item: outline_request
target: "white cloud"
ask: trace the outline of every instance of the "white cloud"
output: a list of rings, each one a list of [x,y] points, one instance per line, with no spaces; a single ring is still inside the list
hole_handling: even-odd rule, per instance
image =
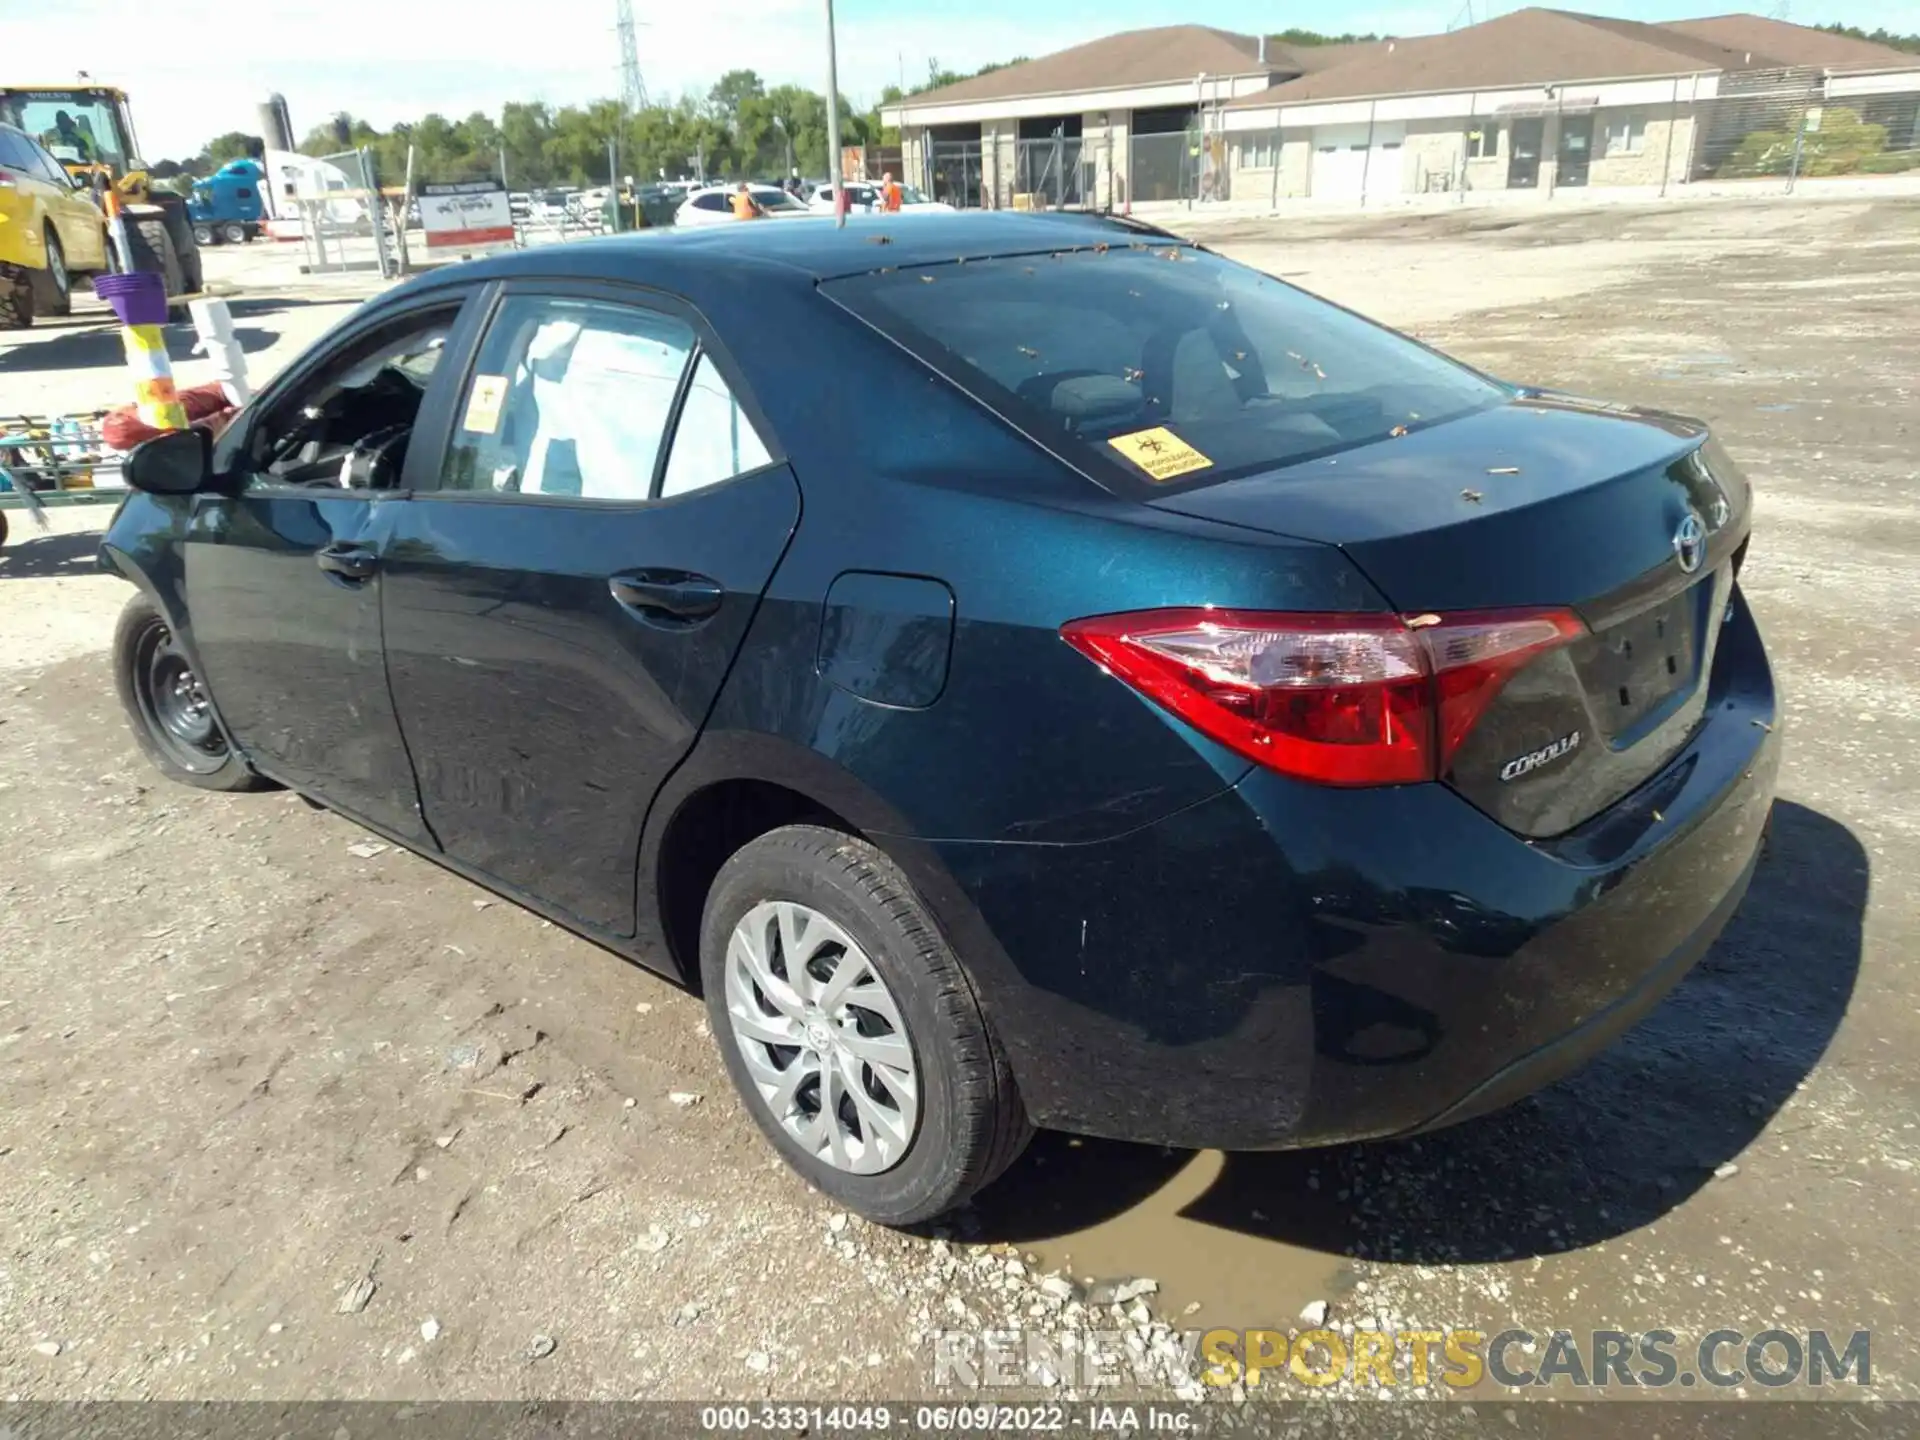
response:
[[[285,94],[300,134],[342,109],[384,126],[434,110],[457,116],[527,98],[563,105],[616,95],[619,83],[614,0],[250,0],[237,7],[232,0],[0,0],[0,37],[9,56],[38,56],[32,68],[10,60],[5,71],[58,82],[65,74],[48,57],[72,57],[98,80],[128,89],[147,158],[191,153],[215,134],[257,130],[256,106],[275,90]],[[1118,8],[1037,5],[1013,23],[1001,15],[976,16],[949,0],[890,0],[870,16],[840,17],[840,88],[856,100],[869,100],[904,74],[909,89],[924,81],[929,56],[961,71],[1018,54],[1037,56],[1117,30],[1203,18],[1167,0],[1164,11],[1148,0]],[[642,71],[655,96],[704,89],[729,68],[753,68],[771,83],[791,81],[824,90],[826,56],[820,0],[635,0]],[[1444,27],[1450,1],[1437,7],[1392,4],[1346,13],[1288,13],[1285,22],[1412,34]],[[1851,23],[1912,28],[1911,0],[1854,0],[1844,8]],[[1639,14],[1646,5],[1599,1],[1594,9]],[[1676,3],[1675,14],[1715,8]]]
[[[0,0],[0,25],[9,54],[81,55],[92,78],[127,89],[147,158],[189,154],[217,133],[257,130],[256,107],[275,90],[285,95],[298,135],[343,109],[381,126],[436,110],[458,117],[477,109],[495,113],[508,100],[541,99],[560,106],[618,94],[619,83],[614,0],[259,0],[238,9],[228,0]],[[820,0],[703,0],[697,5],[640,2],[635,5],[642,72],[654,96],[704,89],[726,69],[753,68],[771,83],[791,81],[824,91],[826,54]],[[951,68],[968,68],[1021,51],[1036,55],[1104,32],[1098,17],[1055,25],[1043,20],[1017,29],[949,13],[839,23],[840,89],[857,99],[873,98],[904,71],[910,87],[924,79],[929,54]],[[160,3],[168,37],[208,37],[202,44],[163,37],[157,44],[133,18],[151,3]]]

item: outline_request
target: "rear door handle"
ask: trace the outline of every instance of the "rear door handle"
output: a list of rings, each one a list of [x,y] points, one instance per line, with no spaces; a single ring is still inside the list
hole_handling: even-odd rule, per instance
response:
[[[321,570],[345,580],[359,582],[370,578],[378,567],[378,559],[368,547],[359,544],[342,542],[326,546],[316,553],[316,562]]]
[[[719,584],[708,577],[677,571],[640,571],[611,577],[608,582],[611,593],[622,605],[651,616],[665,616],[677,621],[693,621],[712,615],[721,607],[725,592]]]

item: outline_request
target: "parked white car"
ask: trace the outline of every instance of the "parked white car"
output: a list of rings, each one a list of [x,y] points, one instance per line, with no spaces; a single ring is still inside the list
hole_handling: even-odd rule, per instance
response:
[[[878,211],[881,207],[881,186],[871,182],[847,182],[851,212]],[[931,200],[912,186],[902,185],[902,207],[900,213],[952,213],[955,207],[942,202]],[[831,215],[835,213],[834,192],[830,185],[823,184],[815,188],[808,197],[807,206],[815,214]]]
[[[675,211],[675,225],[701,225],[733,222],[732,199],[738,185],[717,185],[694,190]],[[777,187],[769,185],[749,185],[749,192],[771,218],[804,217],[814,213],[809,207]]]

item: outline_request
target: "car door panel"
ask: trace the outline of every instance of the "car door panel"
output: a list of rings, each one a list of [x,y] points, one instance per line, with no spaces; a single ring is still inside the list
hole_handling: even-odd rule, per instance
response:
[[[318,492],[310,496],[280,493],[199,496],[186,538],[186,584],[200,664],[230,736],[262,769],[415,843],[426,843],[411,771],[387,690],[380,632],[380,596],[377,576],[355,582],[322,569],[317,558],[332,546],[373,547],[395,528],[389,517],[407,503],[400,497]]]
[[[706,463],[706,481],[659,499],[673,426],[707,352],[690,348],[679,364],[608,387],[579,373],[593,326],[636,314],[680,326],[693,346],[693,320],[665,300],[554,287],[509,287],[469,379],[480,399],[451,410],[474,434],[449,445],[442,491],[422,491],[399,517],[382,555],[385,650],[394,701],[419,780],[425,817],[450,857],[610,934],[633,934],[635,868],[645,808],[693,744],[800,516],[800,489],[790,468],[759,449]],[[587,315],[561,354],[542,354],[548,314]],[[611,465],[633,499],[593,499]],[[611,407],[627,431],[600,429]],[[631,337],[670,353],[661,338]]]
[[[631,934],[635,859],[645,806],[697,735],[799,516],[799,489],[790,469],[782,464],[685,496],[630,510],[603,510],[562,504],[423,497],[406,507],[383,557],[386,650],[395,704],[417,767],[425,814],[449,854],[604,929]],[[683,619],[620,600],[612,581],[647,574],[710,580],[722,594],[711,615]]]
[[[408,466],[435,463],[432,441],[459,366],[461,294],[434,297],[409,309],[379,311],[302,362],[250,406],[242,429],[223,439],[215,459],[226,488],[196,497],[183,548],[183,584],[199,665],[230,737],[263,771],[422,848],[433,848],[387,683],[381,629],[381,578],[377,561],[410,505],[405,475],[385,475],[380,488],[347,488],[323,477],[348,473],[327,456],[364,424],[384,427],[410,404],[420,453],[408,453]],[[428,378],[414,388],[378,357],[411,335],[444,335]],[[290,437],[298,415],[318,398],[337,405],[336,419],[316,422],[314,440],[269,463],[275,440]]]
[[[67,171],[52,155],[36,146],[32,154],[38,186],[36,190],[43,202],[46,215],[56,234],[69,270],[91,271],[105,268],[104,237],[104,217],[85,192],[76,190]]]
[[[99,209],[84,192],[76,190],[63,197],[60,203],[66,214],[66,221],[61,231],[70,267],[75,270],[89,272],[105,271],[108,267],[105,221]]]
[[[48,157],[50,188],[48,213],[55,226],[70,270],[88,272],[106,269],[104,216],[87,191],[74,188],[64,168]]]

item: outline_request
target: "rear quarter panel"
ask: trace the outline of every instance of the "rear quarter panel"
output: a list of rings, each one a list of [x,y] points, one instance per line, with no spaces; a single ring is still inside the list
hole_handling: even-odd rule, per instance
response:
[[[1149,823],[1232,785],[1248,764],[1138,697],[1059,640],[1060,624],[1083,616],[1159,606],[1213,603],[1272,608],[1382,609],[1384,603],[1338,550],[1185,516],[1165,515],[1115,497],[1079,476],[828,301],[799,291],[809,303],[792,317],[797,332],[817,336],[824,364],[768,364],[769,355],[737,357],[790,458],[803,490],[803,517],[708,725],[709,738],[730,732],[772,734],[822,757],[886,800],[887,828],[913,837],[1057,844],[1099,840]],[[953,595],[951,661],[937,701],[916,707],[875,703],[829,681],[819,666],[824,601],[838,578],[853,570],[935,581]]]

